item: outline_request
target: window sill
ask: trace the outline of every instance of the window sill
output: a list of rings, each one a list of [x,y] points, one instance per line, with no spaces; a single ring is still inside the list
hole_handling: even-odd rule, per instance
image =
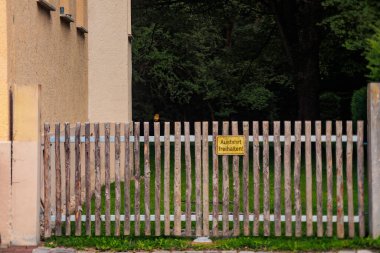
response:
[[[48,11],[56,11],[56,7],[52,4],[50,3],[46,0],[37,0],[37,4],[42,8],[43,8]]]
[[[61,21],[66,22],[64,23],[69,23],[74,22],[74,19],[71,15],[67,14],[61,14],[60,17]]]
[[[77,29],[77,31],[83,34],[88,33],[88,32],[87,28],[86,28],[82,26],[78,26]]]

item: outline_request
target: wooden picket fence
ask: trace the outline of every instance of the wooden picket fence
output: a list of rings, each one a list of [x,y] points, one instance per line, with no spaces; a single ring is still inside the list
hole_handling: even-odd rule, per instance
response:
[[[182,236],[260,236],[336,236],[340,238],[366,235],[365,215],[364,134],[364,123],[360,121],[354,126],[353,122],[299,122],[254,122],[195,122],[192,126],[189,122],[142,123],[137,122],[121,124],[76,123],[75,134],[71,134],[70,124],[64,124],[61,135],[61,124],[55,124],[53,134],[48,123],[44,124],[43,169],[44,237],[50,237],[53,231],[56,236],[67,235],[71,235],[72,225],[76,235],[101,235],[105,225],[105,235],[111,235],[111,229],[116,236],[122,234],[140,236],[142,222],[145,235],[151,235],[153,224],[155,236],[167,235]],[[232,164],[229,156],[217,156],[215,150],[215,139],[219,135],[244,135],[246,140],[246,156],[232,156]],[[114,181],[114,207],[111,211],[111,181]],[[70,214],[70,198],[75,195],[75,210]],[[55,184],[55,197],[52,196],[51,184]],[[111,163],[114,168],[114,180],[111,179]],[[151,174],[154,175],[154,186],[151,190]],[[75,183],[74,192],[70,192],[71,182]],[[150,154],[150,149],[154,149],[154,158]],[[82,159],[84,163],[84,174],[82,170]],[[102,214],[102,203],[106,206]],[[82,216],[82,205],[86,212]],[[353,173],[356,167],[356,181]],[[140,212],[143,203],[144,213]],[[72,164],[72,152],[75,156]],[[171,149],[174,143],[174,154]],[[124,211],[121,215],[122,203]],[[140,137],[140,127],[143,133]]]

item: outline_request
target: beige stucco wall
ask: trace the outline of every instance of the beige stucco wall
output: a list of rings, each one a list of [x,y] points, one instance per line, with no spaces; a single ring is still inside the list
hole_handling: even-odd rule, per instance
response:
[[[8,6],[8,82],[10,86],[21,85],[41,85],[41,116],[42,122],[47,121],[51,122],[62,121],[87,121],[87,105],[88,101],[87,92],[87,37],[77,32],[76,23],[67,24],[61,21],[59,15],[59,0],[49,0],[58,10],[54,12],[50,12],[38,6],[36,0],[7,0]],[[70,0],[71,4],[70,12],[75,16],[75,0]]]
[[[6,0],[0,0],[0,60],[0,141],[9,140],[9,102],[7,76],[8,78],[7,63],[7,15],[6,8],[7,10]]]
[[[130,34],[130,0],[110,0],[106,1],[100,0],[90,0],[88,4],[89,51],[89,117],[90,121],[111,122],[123,122],[131,120],[131,87],[130,54],[131,56],[130,44],[128,40],[128,34]]]

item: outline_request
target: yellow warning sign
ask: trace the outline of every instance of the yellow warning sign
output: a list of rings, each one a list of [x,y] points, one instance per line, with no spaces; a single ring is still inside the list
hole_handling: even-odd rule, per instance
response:
[[[234,136],[217,136],[216,139],[216,154],[219,155],[245,155],[245,141],[246,141],[244,136],[236,135]]]

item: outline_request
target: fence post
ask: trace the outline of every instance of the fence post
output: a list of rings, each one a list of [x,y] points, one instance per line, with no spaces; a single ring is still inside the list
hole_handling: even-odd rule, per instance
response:
[[[11,203],[12,209],[12,245],[38,245],[40,238],[40,164],[40,150],[41,146],[40,123],[40,108],[39,104],[40,86],[22,85],[16,85],[13,90],[13,144],[12,167],[12,199]]]
[[[369,199],[368,198],[369,205],[369,233],[372,238],[376,238],[380,236],[380,202],[378,201],[378,197],[380,194],[380,83],[369,83],[368,90],[367,99],[368,97],[367,106],[368,128],[368,179],[369,193],[368,191]]]

